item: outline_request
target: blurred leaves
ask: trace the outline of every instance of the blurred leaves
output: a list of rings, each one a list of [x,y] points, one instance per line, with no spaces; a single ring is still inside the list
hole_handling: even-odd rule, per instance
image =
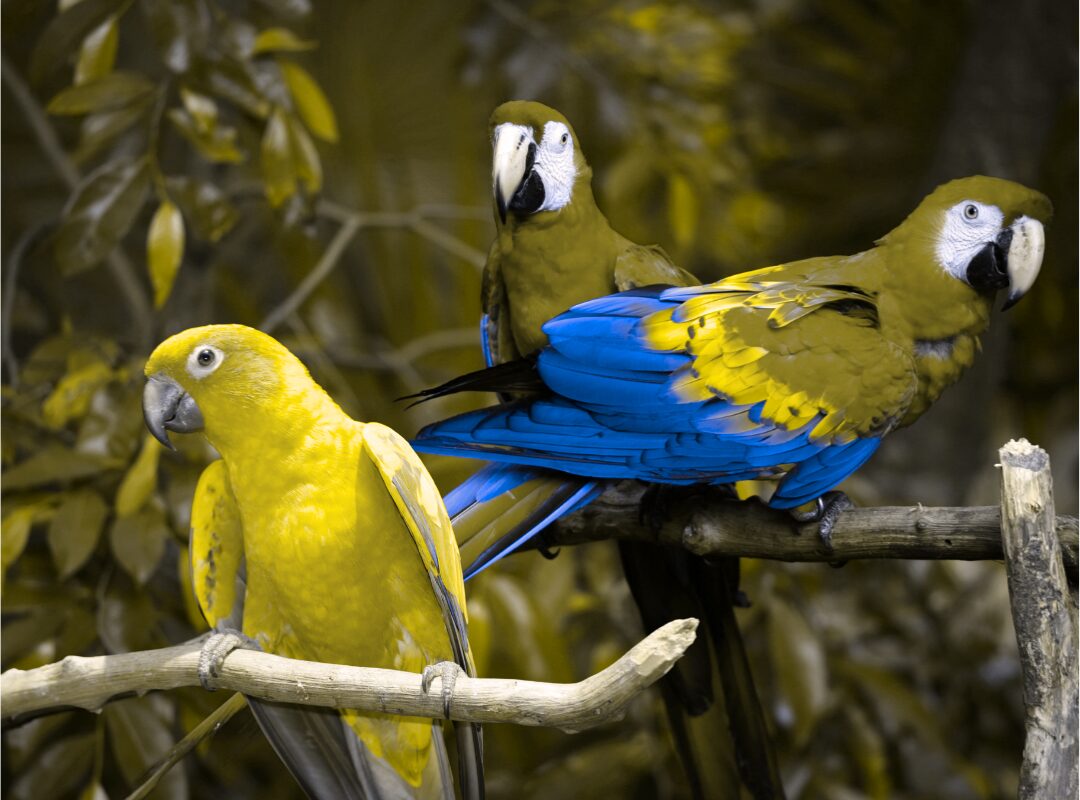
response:
[[[88,269],[96,265],[110,253],[120,239],[128,232],[142,206],[150,181],[148,162],[144,159],[133,161],[118,161],[106,164],[88,176],[75,192],[64,219],[55,237],[56,257],[63,273],[69,275]]]
[[[338,130],[335,116],[329,102],[318,85],[308,72],[293,62],[281,61],[280,66],[283,76],[296,105],[299,115],[313,135],[331,143],[338,141]]]
[[[119,516],[113,521],[109,535],[111,549],[118,562],[139,585],[145,583],[153,573],[164,554],[165,544],[170,535],[164,516],[160,508],[148,506],[126,516]]]
[[[49,113],[60,115],[80,115],[98,111],[110,110],[125,106],[149,94],[154,87],[152,83],[136,73],[117,71],[89,81],[83,82],[64,90],[51,100],[47,107]]]

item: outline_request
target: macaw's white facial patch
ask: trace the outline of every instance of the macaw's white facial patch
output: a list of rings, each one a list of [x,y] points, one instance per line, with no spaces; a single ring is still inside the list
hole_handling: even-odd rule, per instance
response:
[[[1001,231],[1005,217],[999,208],[972,200],[966,200],[956,204],[947,210],[935,244],[935,250],[939,265],[957,279],[966,280],[967,268],[973,257],[987,244],[994,241]]]
[[[226,356],[220,348],[207,344],[200,344],[193,349],[186,362],[186,370],[194,379],[202,379],[216,371]]]
[[[537,148],[534,168],[543,181],[545,196],[544,202],[538,210],[545,211],[559,210],[570,202],[577,173],[574,158],[575,145],[572,134],[564,123],[554,121],[546,122],[542,136]]]

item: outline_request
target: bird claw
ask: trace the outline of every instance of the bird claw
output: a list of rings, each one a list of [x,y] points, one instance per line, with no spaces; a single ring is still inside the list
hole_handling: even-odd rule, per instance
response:
[[[253,639],[236,630],[213,631],[205,641],[200,652],[197,672],[200,683],[206,691],[215,691],[217,679],[220,675],[221,668],[228,655],[236,649],[262,650],[259,644]]]
[[[441,693],[443,704],[444,718],[451,719],[451,703],[453,696],[454,687],[458,678],[465,671],[454,661],[443,661],[432,665],[425,666],[422,673],[421,688],[426,695],[429,691],[432,683],[437,676],[441,682]]]
[[[833,552],[832,533],[838,520],[844,511],[855,507],[853,502],[843,492],[837,491],[828,492],[817,499],[814,511],[804,512],[793,510],[789,512],[796,522],[803,523],[818,523],[818,535],[825,549],[829,553]]]

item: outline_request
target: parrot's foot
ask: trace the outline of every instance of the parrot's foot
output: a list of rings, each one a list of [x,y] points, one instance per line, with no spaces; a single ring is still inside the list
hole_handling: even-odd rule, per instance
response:
[[[465,674],[463,669],[454,661],[443,661],[425,667],[422,673],[422,690],[425,694],[429,692],[432,682],[436,677],[440,678],[444,715],[446,719],[450,719],[451,704],[454,688],[459,675]]]
[[[655,483],[648,483],[641,497],[638,514],[639,524],[648,527],[654,535],[658,535],[664,523],[686,508],[697,499],[707,495],[711,497],[734,498],[727,485],[713,486],[691,485],[687,486]]]
[[[544,558],[548,560],[554,560],[562,550],[551,541],[550,532],[550,526],[542,531],[537,537],[538,544],[535,549]]]
[[[816,508],[809,512],[800,512],[792,510],[791,515],[797,522],[804,523],[817,522],[819,526],[818,533],[824,547],[830,553],[834,550],[832,542],[832,534],[837,521],[844,511],[855,507],[853,502],[841,491],[831,491],[818,498]]]
[[[221,667],[228,655],[236,649],[262,650],[258,643],[253,639],[236,630],[213,631],[205,641],[200,653],[197,672],[201,685],[208,691],[216,690],[216,683],[219,676]]]

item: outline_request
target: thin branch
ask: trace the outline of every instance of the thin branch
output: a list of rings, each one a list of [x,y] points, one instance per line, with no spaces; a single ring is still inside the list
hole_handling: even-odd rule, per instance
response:
[[[694,618],[673,621],[650,634],[609,667],[575,684],[556,684],[520,680],[459,677],[454,687],[449,718],[457,720],[486,723],[500,722],[580,731],[619,717],[630,700],[665,674],[695,640],[698,622]],[[444,716],[440,685],[423,692],[420,674],[393,670],[321,664],[239,649],[230,654],[221,665],[218,686],[267,700],[438,719]],[[74,707],[94,711],[118,694],[200,685],[197,672],[201,643],[190,642],[173,647],[127,654],[90,657],[70,656],[59,662],[30,670],[9,669],[0,676],[0,703],[6,716],[27,714],[44,709]]]
[[[242,693],[236,693],[207,717],[171,748],[167,754],[152,768],[126,800],[141,800],[149,795],[167,773],[201,743],[205,739],[215,734],[234,716],[248,706]]]
[[[641,506],[643,487],[630,481],[619,483],[583,510],[556,523],[534,546],[559,546],[609,539],[635,539],[683,547],[699,555],[748,557],[803,562],[828,562],[858,559],[919,559],[1002,560],[1000,508],[994,507],[885,507],[853,509],[842,513],[832,534],[833,551],[826,550],[813,524],[796,524],[786,513],[767,508],[755,502],[736,503],[705,493],[692,494],[668,505],[669,516],[657,528],[642,521]],[[1076,570],[1078,542],[1077,517],[1057,515],[1056,528],[1067,567]]]
[[[4,56],[0,55],[0,74],[14,97],[44,154],[67,186],[72,191],[81,184],[82,176],[63,149],[53,127],[25,82]],[[106,259],[106,265],[125,298],[133,321],[138,346],[144,349],[149,347],[152,331],[152,310],[147,296],[131,262],[117,246]]]
[[[1002,532],[1011,605],[1022,670],[1027,732],[1020,773],[1019,798],[1025,800],[1048,797],[1077,797],[1078,780],[1076,751],[1078,742],[1077,615],[1062,562],[1056,556],[1059,550],[1049,458],[1045,451],[1024,440],[1013,440],[1000,449]]]
[[[313,269],[287,298],[267,315],[259,326],[261,330],[271,333],[285,321],[291,314],[297,310],[334,268],[346,248],[361,227],[361,218],[359,214],[354,214],[345,221]]]
[[[4,362],[9,374],[9,384],[16,388],[19,383],[19,368],[11,340],[12,320],[17,292],[18,275],[27,253],[52,229],[52,225],[36,225],[24,232],[15,244],[8,258],[7,269],[3,282],[2,305],[0,312],[0,346],[2,350]]]

